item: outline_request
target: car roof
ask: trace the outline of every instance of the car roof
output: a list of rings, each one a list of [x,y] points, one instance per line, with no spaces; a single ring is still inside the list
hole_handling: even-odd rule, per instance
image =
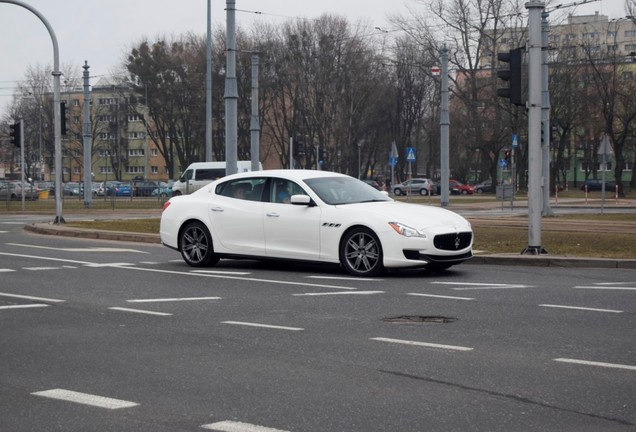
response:
[[[258,176],[263,177],[276,177],[285,178],[291,180],[297,180],[302,181],[308,179],[326,177],[338,177],[351,178],[353,177],[343,174],[329,171],[315,170],[287,169],[275,169],[271,170],[251,171],[229,175],[218,180],[223,181],[233,179],[252,177]]]

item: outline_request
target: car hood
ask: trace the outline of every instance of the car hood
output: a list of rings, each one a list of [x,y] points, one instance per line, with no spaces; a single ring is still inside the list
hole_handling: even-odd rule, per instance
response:
[[[451,211],[437,207],[418,204],[405,203],[397,201],[387,201],[385,202],[363,203],[355,204],[341,205],[337,208],[358,211],[363,215],[373,215],[378,218],[384,218],[388,222],[400,222],[410,226],[416,229],[428,229],[438,226],[443,226],[448,227],[449,224],[453,225],[458,231],[471,230],[470,222],[460,215]]]

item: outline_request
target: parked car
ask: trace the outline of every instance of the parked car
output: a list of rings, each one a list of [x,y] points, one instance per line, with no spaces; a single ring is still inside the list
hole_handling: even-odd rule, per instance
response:
[[[69,182],[63,184],[63,195],[68,196],[79,196],[81,191],[80,190],[80,184],[75,182]]]
[[[108,196],[128,196],[128,197],[132,196],[132,191],[131,187],[129,183],[119,182],[111,182],[106,185],[105,191],[105,195]]]
[[[588,191],[602,191],[602,186],[603,182],[599,179],[589,179],[584,181],[581,185],[580,190],[584,191],[587,188]],[[615,182],[607,181],[605,183],[605,191],[614,191],[616,184]]]
[[[435,189],[434,183],[432,180],[425,178],[414,178],[393,186],[393,194],[397,196],[411,194],[429,195],[433,193]]]
[[[476,190],[474,186],[465,184],[453,179],[449,179],[449,186],[451,194],[459,195],[460,194],[464,195],[469,194],[474,194]]]
[[[151,196],[154,190],[159,187],[159,182],[151,181],[142,181],[140,182],[133,183],[133,192],[135,196]]]
[[[482,182],[474,186],[475,192],[478,194],[486,193],[490,193],[494,192],[493,185],[492,187],[492,182],[490,179]]]
[[[21,182],[8,181],[6,182],[2,181],[0,184],[0,200],[21,200],[22,196],[22,191],[24,188],[24,195],[26,200],[36,200],[39,198],[39,194],[41,190],[35,186],[29,183],[24,183],[22,186]]]
[[[216,180],[190,195],[174,196],[164,204],[160,225],[160,237],[163,244],[180,252],[184,262],[193,267],[213,266],[222,258],[281,259],[339,264],[350,274],[356,276],[377,276],[386,268],[425,268],[437,270],[446,269],[472,258],[473,235],[470,223],[460,215],[440,207],[398,202],[352,177],[340,173],[312,170],[266,170],[235,174]],[[282,191],[290,193],[289,203],[277,200]],[[236,193],[239,187],[243,189],[244,199]]]
[[[164,198],[168,197],[172,197],[172,185],[175,183],[172,180],[168,182],[160,182],[158,183],[158,187],[153,190],[152,192],[152,196],[158,196]]]

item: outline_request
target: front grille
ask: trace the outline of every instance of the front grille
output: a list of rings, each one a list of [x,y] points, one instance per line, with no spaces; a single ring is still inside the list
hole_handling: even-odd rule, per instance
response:
[[[435,236],[434,241],[434,245],[437,249],[442,250],[448,250],[452,251],[459,250],[463,249],[469,246],[472,240],[472,232],[461,232],[457,233],[443,234]]]

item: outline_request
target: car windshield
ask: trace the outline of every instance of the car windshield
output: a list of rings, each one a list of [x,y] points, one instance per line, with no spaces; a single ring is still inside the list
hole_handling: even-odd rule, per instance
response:
[[[308,179],[304,181],[324,202],[331,205],[346,204],[351,204],[363,202],[384,201],[392,201],[387,195],[375,189],[371,186],[359,180],[349,177],[341,177],[327,177]]]

